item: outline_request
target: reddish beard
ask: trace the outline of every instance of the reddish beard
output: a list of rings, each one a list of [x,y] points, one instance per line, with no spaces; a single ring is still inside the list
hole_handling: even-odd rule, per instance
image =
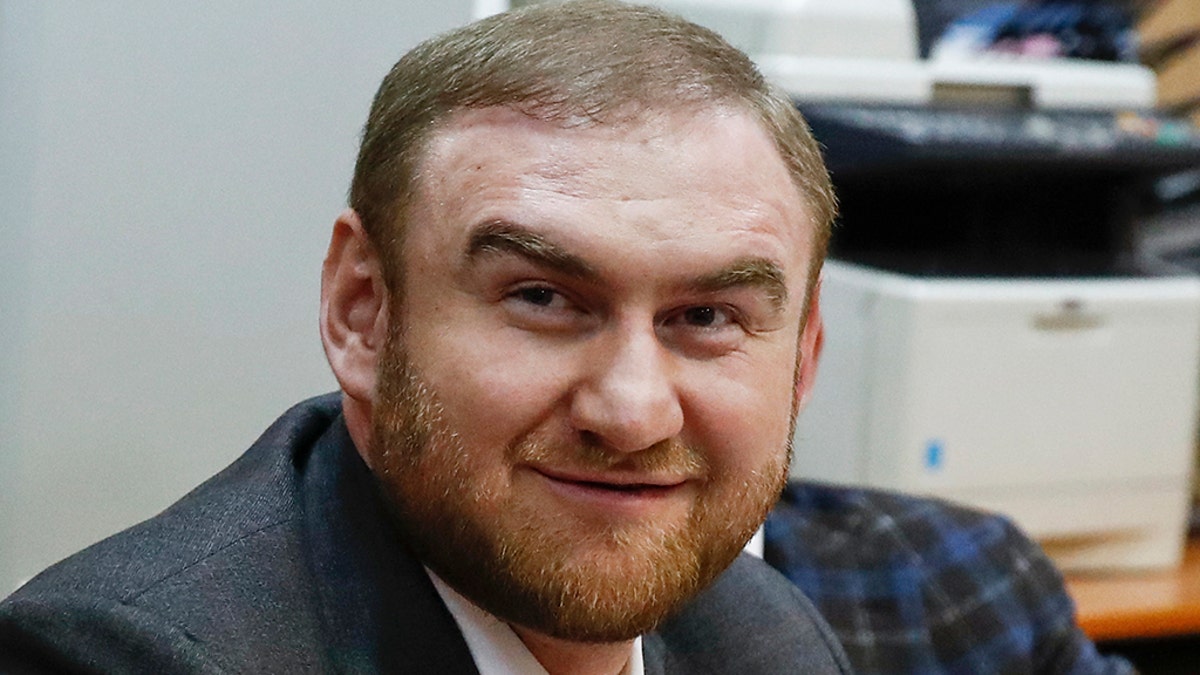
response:
[[[502,449],[487,449],[503,456],[505,469],[524,463],[552,462],[578,469],[629,469],[699,476],[697,497],[686,519],[677,522],[585,523],[572,515],[546,512],[521,499],[506,471],[485,471],[444,418],[438,396],[407,362],[399,334],[389,334],[378,378],[378,399],[374,411],[373,461],[406,541],[422,562],[463,595],[501,619],[562,639],[587,642],[615,642],[648,633],[730,565],[776,500],[786,479],[786,453],[741,480],[710,474],[704,452],[673,439],[636,453],[611,452],[581,433],[574,443],[553,442],[530,431]]]

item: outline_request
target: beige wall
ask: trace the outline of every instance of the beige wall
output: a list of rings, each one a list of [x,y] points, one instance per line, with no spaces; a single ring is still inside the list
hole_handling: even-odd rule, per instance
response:
[[[471,18],[473,2],[284,2],[124,0],[85,4],[66,0],[0,0],[0,368],[0,597],[53,560],[156,512],[237,456],[280,411],[300,398],[333,389],[315,329],[319,268],[331,221],[343,207],[359,131],[378,81],[399,55],[421,38]]]

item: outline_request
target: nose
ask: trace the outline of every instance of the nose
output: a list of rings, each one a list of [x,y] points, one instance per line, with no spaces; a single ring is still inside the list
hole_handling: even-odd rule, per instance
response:
[[[586,355],[585,376],[574,391],[570,406],[571,423],[581,432],[597,437],[602,445],[615,451],[631,453],[646,449],[659,442],[677,436],[683,427],[683,412],[676,385],[671,361],[672,355],[659,342],[652,329],[644,330],[616,330],[610,335],[600,336],[593,349]]]

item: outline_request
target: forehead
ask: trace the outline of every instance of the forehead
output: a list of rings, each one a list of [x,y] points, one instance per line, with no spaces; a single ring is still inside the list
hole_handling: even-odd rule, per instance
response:
[[[723,108],[666,111],[639,115],[617,124],[567,125],[536,119],[512,109],[500,107],[459,111],[432,134],[419,168],[416,207],[428,212],[412,220],[415,228],[432,221],[439,224],[439,238],[454,237],[456,230],[493,219],[521,218],[522,225],[556,227],[563,236],[634,237],[670,250],[669,242],[683,243],[708,238],[711,246],[726,238],[770,247],[781,262],[807,261],[812,232],[811,216],[771,137],[749,113]]]

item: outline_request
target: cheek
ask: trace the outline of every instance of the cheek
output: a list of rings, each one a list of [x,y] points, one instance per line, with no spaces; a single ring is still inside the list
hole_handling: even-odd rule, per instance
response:
[[[506,445],[545,421],[565,397],[570,385],[571,359],[553,349],[533,348],[510,330],[498,330],[440,335],[417,353],[409,353],[424,378],[440,395],[443,419],[463,437],[464,443],[483,442]]]
[[[711,467],[721,475],[744,477],[751,472],[784,460],[790,433],[793,404],[794,361],[789,359],[772,368],[738,373],[737,377],[711,373],[697,375],[689,381],[688,412],[691,420],[686,441],[708,450]]]

